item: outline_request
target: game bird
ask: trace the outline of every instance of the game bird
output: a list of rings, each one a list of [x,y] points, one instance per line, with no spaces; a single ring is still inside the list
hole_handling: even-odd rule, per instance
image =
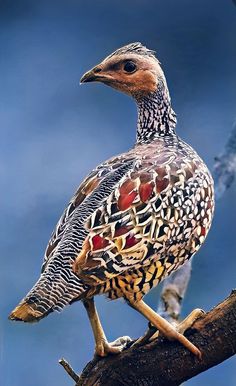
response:
[[[131,43],[115,51],[81,77],[81,83],[101,82],[133,97],[137,104],[138,118],[135,145],[130,150],[112,158],[96,167],[83,181],[69,203],[56,226],[47,246],[40,278],[26,296],[12,312],[8,318],[28,322],[38,321],[53,311],[60,311],[67,305],[79,300],[83,302],[92,326],[95,340],[95,352],[101,356],[118,353],[122,350],[125,341],[119,338],[114,344],[108,343],[97,313],[94,302],[94,296],[104,294],[111,299],[124,298],[128,305],[140,312],[161,334],[171,340],[177,340],[199,358],[202,352],[183,335],[183,328],[173,326],[150,308],[143,300],[144,295],[194,255],[203,243],[211,225],[214,207],[213,180],[206,166],[197,153],[176,134],[176,115],[172,108],[166,80],[154,51],[148,49],[140,43]],[[195,319],[191,315],[182,326],[187,326]]]

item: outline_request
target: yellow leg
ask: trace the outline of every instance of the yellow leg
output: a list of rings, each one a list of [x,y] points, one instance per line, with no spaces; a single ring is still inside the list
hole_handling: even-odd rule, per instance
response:
[[[117,354],[121,352],[125,346],[127,342],[132,340],[128,337],[122,337],[111,343],[108,342],[103,329],[96,309],[93,298],[89,299],[83,300],[83,303],[85,307],[90,321],[94,336],[95,340],[95,353],[100,356],[104,357],[110,353],[113,354]]]
[[[135,302],[131,300],[129,300],[131,306],[141,313],[144,316],[166,337],[171,340],[177,340],[182,344],[191,352],[198,357],[201,358],[201,353],[199,349],[194,345],[184,336],[175,329],[170,323],[155,312],[147,305],[146,305],[144,301]]]

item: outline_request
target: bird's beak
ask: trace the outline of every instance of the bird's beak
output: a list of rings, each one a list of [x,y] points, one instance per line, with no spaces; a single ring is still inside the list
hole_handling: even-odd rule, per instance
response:
[[[109,81],[110,77],[111,78],[107,73],[103,72],[102,68],[99,64],[98,66],[96,66],[87,72],[81,77],[80,81],[81,85],[82,83],[93,82],[104,82]]]
[[[94,72],[94,69],[91,70],[87,72],[81,77],[80,82],[80,83],[84,83],[96,81],[97,80],[97,76]]]

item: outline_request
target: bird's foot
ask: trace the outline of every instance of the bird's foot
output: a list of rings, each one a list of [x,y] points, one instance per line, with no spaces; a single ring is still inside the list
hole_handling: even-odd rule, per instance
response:
[[[202,317],[205,313],[205,311],[197,308],[198,309],[195,309],[182,321],[177,325],[177,330],[180,334],[184,334],[184,332],[188,329],[192,327],[196,320],[197,320]]]
[[[175,328],[177,332],[183,335],[187,329],[191,328],[195,322],[197,320],[202,317],[205,313],[205,311],[197,308],[198,309],[195,309],[182,321],[180,323],[174,322],[171,323]],[[156,339],[159,335],[159,331],[153,327],[152,328],[153,332],[149,340],[150,342]]]
[[[183,334],[179,332],[177,328],[170,332],[170,334],[166,333],[165,332],[164,336],[171,341],[176,340],[178,341],[184,346],[191,352],[200,359],[202,358],[202,355],[200,350],[186,338]],[[135,341],[133,345],[131,347],[137,347],[150,343],[154,341],[161,335],[163,336],[163,333],[160,333],[160,331],[156,329],[156,330],[150,337],[149,333],[150,335],[149,329],[147,332],[144,336]],[[190,326],[187,327],[190,328]]]
[[[186,331],[188,329],[192,327],[196,320],[197,320],[202,317],[205,313],[206,312],[201,309],[194,309],[185,319],[176,326],[176,332],[177,334],[176,339],[180,342],[190,351],[201,360],[202,358],[202,354],[200,350],[193,344],[183,335]]]
[[[108,343],[107,340],[103,339],[96,345],[95,350],[95,354],[101,357],[104,357],[110,354],[118,354],[122,352],[132,340],[129,336],[125,336],[121,337],[112,342]]]
[[[205,313],[206,312],[201,309],[194,309],[183,321],[178,324],[178,323],[173,322],[171,323],[176,330],[180,335],[183,335],[186,330],[192,327],[196,320],[197,320],[202,317]],[[141,346],[152,342],[157,339],[160,334],[160,331],[155,327],[149,323],[149,325],[148,329],[144,335],[136,340],[132,345],[131,347]],[[199,351],[196,347],[196,351],[193,347],[189,350],[193,352],[198,356],[200,356]],[[184,345],[186,346],[186,341]],[[181,338],[180,341],[182,340]]]

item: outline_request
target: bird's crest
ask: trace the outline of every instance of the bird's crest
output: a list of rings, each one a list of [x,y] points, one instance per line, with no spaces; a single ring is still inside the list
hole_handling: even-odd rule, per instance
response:
[[[153,50],[148,49],[147,47],[143,45],[139,42],[135,42],[124,46],[118,49],[109,55],[106,59],[108,59],[112,57],[117,55],[121,55],[129,53],[131,53],[143,56],[148,56],[153,58],[157,60],[157,59],[155,56],[155,51]]]

